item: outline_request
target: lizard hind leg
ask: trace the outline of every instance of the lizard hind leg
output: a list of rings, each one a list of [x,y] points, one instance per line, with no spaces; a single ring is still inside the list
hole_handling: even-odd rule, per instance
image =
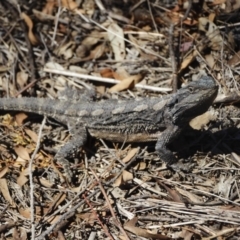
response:
[[[73,176],[72,172],[70,168],[70,164],[68,160],[67,159],[74,154],[77,150],[77,149],[81,147],[86,143],[87,139],[87,131],[84,126],[83,128],[77,128],[73,135],[73,129],[71,129],[72,136],[71,140],[61,147],[59,151],[56,154],[54,158],[54,162],[55,160],[58,164],[62,165],[64,172],[68,181],[71,182]]]

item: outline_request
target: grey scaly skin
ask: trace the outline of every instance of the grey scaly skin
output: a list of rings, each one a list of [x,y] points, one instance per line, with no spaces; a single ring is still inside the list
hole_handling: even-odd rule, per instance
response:
[[[210,76],[203,76],[200,80],[191,82],[186,86],[178,90],[177,93],[158,98],[144,98],[140,100],[133,99],[121,101],[113,100],[106,100],[97,102],[83,101],[73,102],[69,100],[62,101],[49,99],[31,98],[2,98],[0,101],[0,110],[21,111],[35,113],[53,118],[67,126],[72,136],[71,140],[62,147],[57,153],[54,158],[58,163],[62,165],[65,171],[67,179],[71,182],[72,174],[67,158],[86,142],[88,135],[98,138],[119,142],[138,142],[157,141],[156,148],[160,158],[170,165],[174,164],[177,160],[173,154],[167,147],[188,125],[190,120],[204,113],[210,107],[217,95],[218,87]]]

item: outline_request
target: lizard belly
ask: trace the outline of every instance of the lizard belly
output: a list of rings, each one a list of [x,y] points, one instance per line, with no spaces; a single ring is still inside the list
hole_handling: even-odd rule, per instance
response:
[[[123,129],[129,129],[127,128],[123,128],[115,126],[111,126],[113,127],[95,128],[88,128],[88,131],[92,137],[100,138],[116,142],[142,142],[155,141],[161,136],[162,132],[165,129],[154,129],[148,130],[134,129],[127,131]]]

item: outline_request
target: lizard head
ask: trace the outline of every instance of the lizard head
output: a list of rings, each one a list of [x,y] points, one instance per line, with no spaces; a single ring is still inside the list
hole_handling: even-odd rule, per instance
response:
[[[192,82],[180,89],[178,91],[174,96],[171,102],[173,104],[169,114],[171,118],[173,123],[177,125],[185,124],[194,118],[202,114],[207,111],[207,110],[211,105],[216,97],[218,92],[218,86],[215,82],[214,79],[208,76],[203,76],[200,80]]]

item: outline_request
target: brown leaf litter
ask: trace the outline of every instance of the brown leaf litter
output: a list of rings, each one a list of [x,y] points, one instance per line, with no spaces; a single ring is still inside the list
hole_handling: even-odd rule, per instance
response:
[[[188,172],[174,172],[169,170],[154,151],[154,143],[140,144],[112,143],[92,139],[70,159],[75,178],[71,186],[66,183],[61,166],[52,162],[55,153],[70,137],[69,132],[51,118],[41,127],[42,117],[29,114],[5,112],[1,114],[0,121],[1,140],[0,147],[0,187],[1,209],[0,232],[3,239],[175,239],[240,239],[239,201],[240,133],[239,89],[240,85],[239,68],[239,17],[236,13],[240,7],[240,2],[220,0],[210,1],[139,1],[85,0],[81,1],[67,0],[47,0],[43,1],[0,1],[0,84],[2,96],[16,97],[31,96],[41,98],[61,98],[66,88],[71,88],[78,94],[69,96],[74,102],[79,94],[86,94],[86,89],[97,93],[91,96],[92,103],[103,98],[122,99],[163,96],[192,80],[196,80],[203,74],[210,74],[220,86],[218,97],[209,111],[193,120],[190,124],[193,129],[187,129],[171,148],[182,163],[188,166]]]

